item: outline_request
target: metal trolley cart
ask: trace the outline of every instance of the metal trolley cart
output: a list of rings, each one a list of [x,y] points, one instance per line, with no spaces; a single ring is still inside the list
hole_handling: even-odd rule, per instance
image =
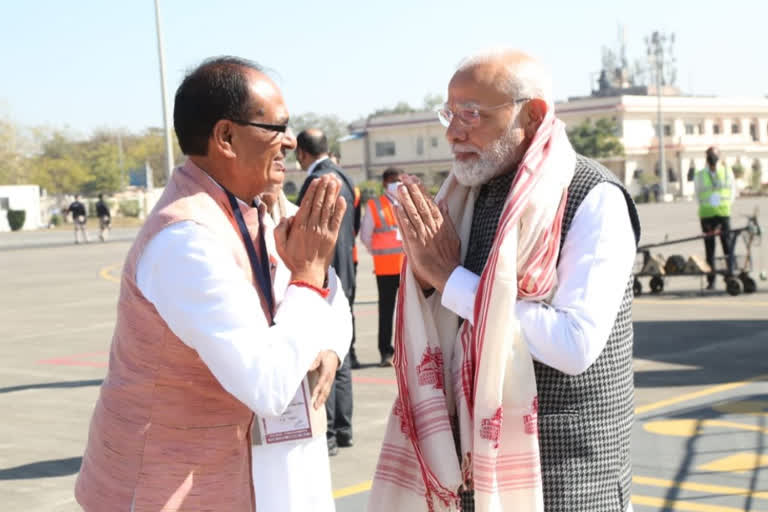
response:
[[[652,249],[680,244],[686,242],[720,236],[719,230],[707,234],[640,246],[637,250],[638,255],[642,255],[642,263],[635,273],[634,284],[634,293],[636,297],[642,294],[643,288],[639,278],[650,277],[649,286],[651,293],[656,294],[663,292],[665,279],[674,276],[705,276],[710,273],[709,265],[696,255],[686,258],[678,254],[665,258],[662,254],[651,255]],[[756,210],[753,215],[747,217],[747,224],[743,227],[730,230],[728,240],[734,260],[734,273],[730,276],[726,267],[716,265],[715,273],[724,276],[726,280],[726,291],[731,295],[738,295],[742,293],[755,293],[758,284],[749,274],[755,270],[752,252],[752,245],[758,246],[761,241],[761,230],[758,220],[758,214]],[[740,255],[734,253],[740,239],[743,243],[745,252]],[[761,273],[761,278],[765,279],[764,269]],[[725,257],[719,257],[717,261],[723,261]]]

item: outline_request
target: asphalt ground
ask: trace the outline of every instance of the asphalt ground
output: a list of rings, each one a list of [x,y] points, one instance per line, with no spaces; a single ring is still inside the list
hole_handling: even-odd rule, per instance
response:
[[[768,511],[768,452],[765,448],[768,417],[768,282],[758,281],[758,293],[728,297],[720,280],[716,292],[702,293],[700,278],[669,278],[661,295],[644,294],[634,300],[637,419],[633,439],[634,484],[633,501],[635,510],[684,510],[709,512]],[[66,512],[79,510],[72,493],[94,401],[106,369],[107,353],[114,324],[119,271],[136,229],[117,229],[108,243],[72,244],[72,234],[65,231],[0,233],[0,411],[0,511]],[[363,511],[395,388],[393,369],[376,367],[377,297],[370,259],[362,249],[355,312],[357,320],[357,349],[365,368],[353,373],[355,445],[331,459],[337,508],[340,512]],[[644,244],[697,234],[699,228],[692,202],[640,206]],[[731,225],[738,227],[745,223],[741,216],[760,206],[762,229],[768,228],[768,199],[738,200]],[[700,240],[654,251],[668,254],[704,254]],[[753,249],[757,269],[768,268],[768,241]]]

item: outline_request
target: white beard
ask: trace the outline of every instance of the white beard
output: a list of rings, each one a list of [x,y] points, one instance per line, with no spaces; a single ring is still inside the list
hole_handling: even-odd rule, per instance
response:
[[[460,184],[469,187],[477,186],[486,183],[503,171],[511,161],[519,144],[515,131],[518,127],[518,118],[500,138],[493,142],[485,151],[477,152],[479,156],[473,163],[453,160],[452,172]],[[462,145],[457,144],[453,147]]]

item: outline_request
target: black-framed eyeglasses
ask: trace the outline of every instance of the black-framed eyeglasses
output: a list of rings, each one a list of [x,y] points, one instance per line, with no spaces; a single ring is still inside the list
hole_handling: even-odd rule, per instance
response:
[[[280,133],[286,133],[289,128],[287,124],[276,124],[260,123],[241,120],[231,119],[230,121],[240,125],[247,126],[245,125],[252,126]]]

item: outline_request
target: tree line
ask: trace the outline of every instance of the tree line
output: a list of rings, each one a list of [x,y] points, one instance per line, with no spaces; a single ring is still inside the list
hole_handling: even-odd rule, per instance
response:
[[[155,185],[163,186],[166,180],[164,135],[161,128],[149,128],[139,133],[105,129],[96,130],[85,140],[64,129],[27,128],[0,117],[0,184],[38,184],[51,195],[80,193],[85,195],[112,194],[124,188],[128,183],[128,172],[133,169],[143,169],[146,162],[153,168]],[[623,154],[623,148],[618,137],[616,123],[608,119],[600,119],[593,123],[588,121],[567,130],[576,151],[586,156],[598,158]],[[320,128],[327,134],[331,152],[340,152],[340,138],[347,134],[347,122],[336,116],[309,112],[294,117],[290,123],[295,133],[307,128]],[[393,107],[381,108],[373,112],[369,117],[422,110],[432,110],[444,101],[440,95],[426,95],[420,109],[413,108],[407,102],[399,102]],[[178,166],[183,158],[174,134],[173,143],[175,160]],[[288,160],[293,161],[295,156],[289,153]]]
[[[149,128],[140,133],[103,129],[95,131],[90,137],[83,139],[64,129],[25,128],[5,119],[0,119],[0,184],[38,184],[50,194],[75,194],[94,195],[100,193],[111,194],[120,190],[128,184],[128,172],[149,163],[153,170],[155,184],[162,186],[165,182],[165,147],[163,131],[158,128]],[[178,162],[182,156],[174,136],[174,154]]]

